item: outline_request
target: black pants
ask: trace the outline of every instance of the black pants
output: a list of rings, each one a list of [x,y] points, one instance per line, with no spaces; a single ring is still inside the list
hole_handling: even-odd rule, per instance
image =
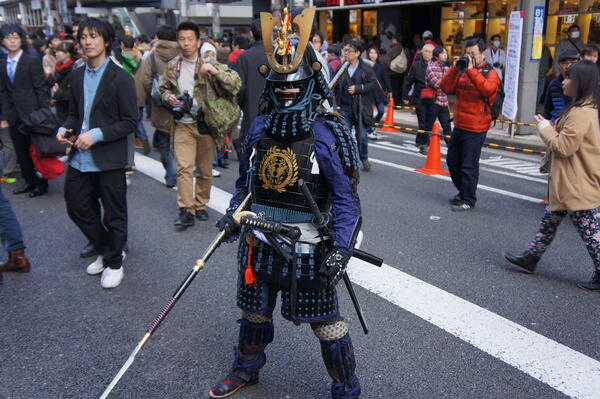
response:
[[[443,107],[435,104],[430,104],[427,109],[426,126],[425,130],[431,131],[434,124],[437,118],[441,125],[443,134],[446,136],[450,136],[452,132],[449,110],[447,106]],[[443,139],[448,143],[448,138]]]
[[[65,182],[65,197],[68,215],[71,219],[94,246],[99,253],[103,254],[104,266],[115,269],[120,268],[122,263],[122,252],[127,239],[127,218],[126,185],[124,169],[96,172],[82,172],[69,166]],[[104,214],[102,219],[101,204],[103,208]]]
[[[476,202],[476,192],[479,175],[479,162],[481,151],[487,132],[471,132],[459,129],[455,127],[452,137],[449,143],[446,161],[451,177],[452,181],[457,189],[462,200],[471,206],[474,206]]]
[[[422,130],[426,130],[427,114],[427,110],[428,106],[425,104],[417,103],[415,105],[418,122],[418,129]],[[429,135],[422,133],[417,133],[415,140],[415,144],[418,146],[425,145],[425,146],[429,145]]]
[[[25,127],[19,119],[17,119],[16,123],[10,127],[10,136],[14,146],[17,160],[20,165],[22,178],[30,185],[38,186],[42,189],[47,189],[48,184],[46,179],[41,179],[36,176],[36,173],[30,153],[29,149],[31,142],[31,137],[26,134]]]
[[[403,87],[404,74],[398,74],[394,73],[389,75],[390,77],[390,82],[392,90],[394,101],[396,105],[402,105],[402,91]]]

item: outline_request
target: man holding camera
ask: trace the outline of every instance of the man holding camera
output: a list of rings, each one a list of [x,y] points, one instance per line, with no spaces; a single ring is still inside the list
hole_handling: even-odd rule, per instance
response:
[[[483,143],[492,121],[492,108],[500,83],[499,76],[490,64],[485,61],[485,42],[480,38],[471,38],[466,41],[464,56],[455,58],[453,65],[443,79],[440,86],[446,94],[455,93],[456,99],[454,114],[454,129],[452,137],[449,143],[446,161],[454,184],[459,191],[457,195],[450,200],[453,211],[470,211],[476,204],[476,192],[479,174],[479,160]]]
[[[180,214],[174,225],[180,230],[194,225],[194,217],[202,221],[209,220],[205,205],[209,202],[212,178],[212,164],[216,146],[215,139],[208,130],[203,118],[202,105],[205,98],[215,98],[225,95],[234,96],[241,87],[241,81],[238,74],[223,64],[203,62],[199,55],[199,50],[201,42],[198,28],[194,23],[187,21],[178,25],[177,32],[177,41],[182,53],[169,62],[160,84],[160,90],[163,102],[171,107],[175,121],[173,132],[174,149],[177,166],[177,200]],[[194,192],[193,173],[197,166],[198,170]]]

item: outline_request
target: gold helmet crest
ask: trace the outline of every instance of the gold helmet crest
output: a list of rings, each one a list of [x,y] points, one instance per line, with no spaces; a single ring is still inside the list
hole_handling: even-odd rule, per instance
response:
[[[268,63],[270,68],[276,72],[282,74],[288,74],[296,71],[301,62],[309,40],[316,9],[314,6],[306,8],[292,19],[291,15],[288,11],[287,6],[283,11],[282,16],[278,19],[271,14],[264,12],[260,13],[262,35],[264,48]],[[292,39],[298,39],[298,43],[294,50],[292,45]],[[294,27],[297,27],[297,32],[294,31]],[[273,47],[276,43],[276,49]]]

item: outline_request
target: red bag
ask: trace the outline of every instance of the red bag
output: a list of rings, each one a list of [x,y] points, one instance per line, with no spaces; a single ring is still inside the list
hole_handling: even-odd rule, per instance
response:
[[[34,167],[36,170],[36,174],[39,178],[46,179],[54,179],[58,177],[63,174],[65,170],[64,165],[57,157],[40,157],[32,141],[30,148],[30,153]]]
[[[426,87],[421,90],[420,97],[421,102],[425,104],[432,104],[435,102],[436,96],[436,92],[433,88],[427,87]]]

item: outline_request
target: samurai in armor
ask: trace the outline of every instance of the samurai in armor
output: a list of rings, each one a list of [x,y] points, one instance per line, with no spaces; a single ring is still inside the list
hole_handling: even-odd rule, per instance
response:
[[[313,7],[288,14],[286,9],[278,21],[268,13],[261,13],[261,22],[268,65],[260,66],[260,72],[266,76],[266,85],[263,95],[263,109],[253,123],[244,143],[244,155],[240,161],[240,174],[228,211],[216,224],[230,242],[239,237],[239,276],[237,288],[237,305],[242,309],[238,345],[235,349],[233,365],[228,375],[216,383],[209,393],[210,398],[225,398],[245,387],[258,383],[260,369],[266,364],[265,348],[274,338],[273,313],[279,292],[281,295],[281,313],[284,318],[296,324],[309,323],[320,344],[324,364],[332,379],[331,394],[333,399],[359,399],[361,389],[355,370],[354,352],[348,328],[340,313],[335,287],[343,276],[354,246],[353,238],[361,220],[360,200],[357,193],[358,175],[358,160],[356,142],[338,116],[321,110],[321,104],[329,95],[330,90],[321,70],[322,66],[308,41],[315,11]],[[302,233],[298,242],[286,248],[290,256],[284,257],[263,233],[238,224],[232,214],[248,193],[252,193],[250,210],[266,220],[299,227]],[[325,235],[312,224],[314,215],[297,183],[302,179],[309,189],[321,212],[331,215]],[[269,40],[277,24],[276,40]],[[286,242],[278,241],[285,248]]]

